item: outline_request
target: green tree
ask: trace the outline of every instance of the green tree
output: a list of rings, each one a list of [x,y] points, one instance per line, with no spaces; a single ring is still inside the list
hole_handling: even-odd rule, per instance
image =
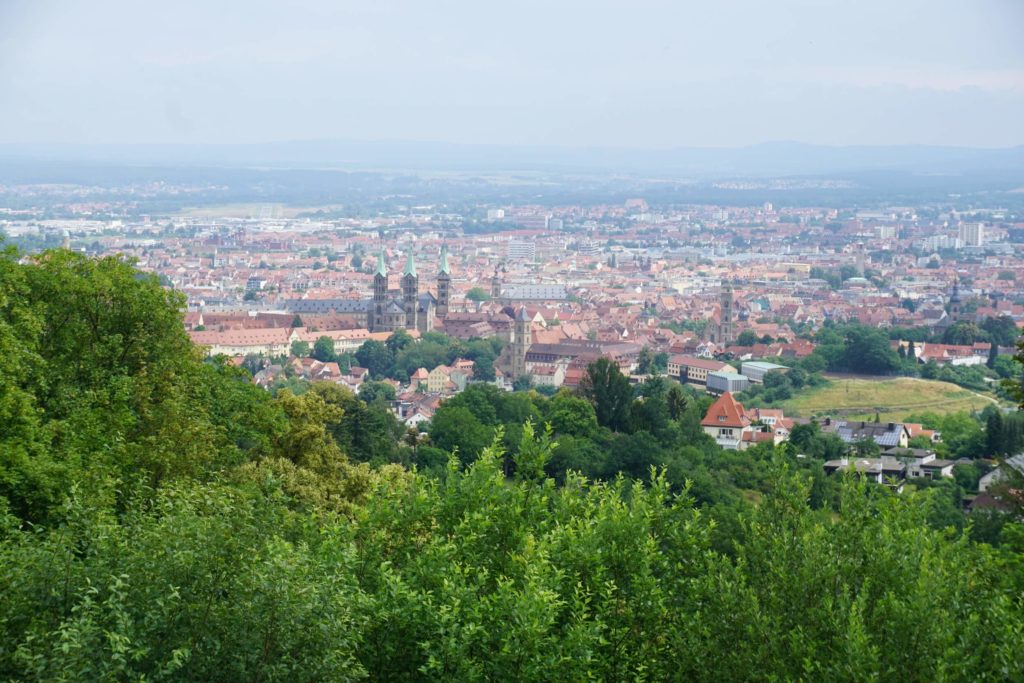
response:
[[[758,343],[759,340],[757,334],[751,330],[745,330],[739,334],[736,340],[736,344],[740,346],[752,346]]]
[[[396,394],[395,387],[391,384],[387,382],[377,381],[364,381],[359,388],[359,398],[368,404],[372,404],[381,401],[387,402],[395,400]]]
[[[629,381],[621,372],[617,364],[605,358],[601,358],[589,364],[580,386],[580,394],[594,405],[598,423],[615,431],[621,431],[627,427],[633,394]]]
[[[947,328],[943,335],[943,342],[947,344],[960,345],[971,345],[978,341],[982,341],[987,338],[987,334],[975,324],[967,322],[957,322]]]
[[[986,450],[989,455],[993,457],[997,457],[1005,454],[1005,439],[1003,419],[1001,412],[995,410],[990,413],[987,419],[985,431],[985,438]]]
[[[556,434],[561,435],[565,434],[580,437],[590,437],[598,430],[598,424],[594,408],[588,401],[574,396],[563,390],[556,394],[547,404],[546,418]]]
[[[673,420],[679,420],[684,414],[687,408],[688,402],[686,396],[681,387],[677,384],[672,384],[666,395],[666,404],[669,415]]]
[[[333,339],[327,336],[320,336],[316,341],[313,347],[312,357],[321,362],[329,362],[334,361],[336,357],[335,352],[335,347]]]
[[[360,367],[366,368],[374,378],[388,377],[392,372],[394,365],[394,358],[391,352],[384,343],[374,340],[369,340],[362,344],[355,354]]]
[[[641,350],[637,358],[637,365],[636,372],[640,375],[646,375],[652,372],[654,360],[654,356],[650,349],[645,346]]]
[[[493,356],[481,355],[474,360],[473,377],[474,380],[485,382],[491,382],[495,381],[496,377],[494,366],[494,360]]]
[[[890,346],[888,338],[882,331],[854,325],[846,330],[845,339],[845,348],[843,352],[842,361],[846,368],[852,371],[876,374],[885,374],[896,370],[899,366],[899,358],[895,352]]]
[[[480,302],[488,301],[492,298],[487,291],[481,287],[472,287],[466,294],[466,298],[471,301]]]
[[[987,317],[980,327],[988,336],[990,341],[997,346],[1010,346],[1015,343],[1019,335],[1019,330],[1014,319],[1006,315],[1002,315],[997,317]]]
[[[308,342],[301,340],[295,340],[291,342],[290,353],[292,356],[301,358],[309,356],[311,350]]]
[[[463,463],[469,463],[475,460],[491,441],[494,433],[493,429],[483,424],[466,407],[442,405],[434,414],[429,432],[432,444],[449,452],[456,452]]]
[[[414,339],[404,330],[400,329],[393,332],[387,339],[385,343],[392,356],[396,356],[402,351],[414,344]]]

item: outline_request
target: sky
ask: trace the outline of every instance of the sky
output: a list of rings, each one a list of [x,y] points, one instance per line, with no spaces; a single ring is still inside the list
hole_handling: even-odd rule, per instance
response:
[[[663,149],[684,146],[732,147],[781,140],[833,145],[920,144],[1001,147],[1024,143],[1024,0],[513,0],[287,0],[0,0],[0,143],[254,143],[305,140],[374,140]]]

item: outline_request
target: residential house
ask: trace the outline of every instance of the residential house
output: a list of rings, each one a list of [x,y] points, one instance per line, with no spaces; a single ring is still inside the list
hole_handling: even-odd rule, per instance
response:
[[[903,423],[885,422],[857,421],[834,420],[827,418],[821,424],[822,431],[826,433],[833,433],[840,437],[846,444],[853,444],[866,439],[871,439],[883,449],[895,447],[906,448],[910,439],[909,432]]]
[[[701,423],[705,433],[712,437],[720,447],[730,450],[742,450],[746,448],[749,441],[744,442],[744,433],[755,431],[751,426],[751,422],[744,408],[733,396],[731,392],[726,392],[711,405]]]
[[[910,478],[929,478],[952,477],[954,462],[950,460],[939,459],[934,451],[928,449],[912,448],[901,448],[897,447],[884,450],[883,455],[890,456],[898,459],[906,465],[906,476]]]

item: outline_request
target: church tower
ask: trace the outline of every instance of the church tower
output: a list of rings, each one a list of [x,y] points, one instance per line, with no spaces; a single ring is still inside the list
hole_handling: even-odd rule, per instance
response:
[[[731,283],[724,283],[720,297],[720,326],[719,343],[726,344],[734,342],[733,293]]]
[[[511,365],[513,381],[527,374],[526,365],[526,355],[532,340],[532,321],[524,305],[517,313],[514,324],[514,336],[512,344],[512,352]]]
[[[954,323],[961,319],[961,301],[959,291],[959,276],[954,281],[952,292],[949,301],[949,316]]]
[[[382,245],[378,258],[377,270],[374,276],[372,307],[367,326],[370,331],[381,331],[385,323],[385,313],[387,305],[388,287],[388,274],[385,253]]]
[[[499,274],[498,267],[496,266],[494,274],[491,281],[491,299],[494,301],[498,301],[501,297],[501,281]]]
[[[418,329],[418,279],[412,247],[410,247],[406,264],[401,283],[402,296],[405,313],[405,329]]]
[[[450,285],[451,279],[448,258],[447,245],[442,245],[441,252],[439,270],[437,278],[437,315],[442,318],[448,314],[450,298]]]

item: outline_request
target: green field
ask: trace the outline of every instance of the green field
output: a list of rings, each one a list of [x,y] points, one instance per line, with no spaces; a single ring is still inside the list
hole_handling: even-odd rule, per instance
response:
[[[829,415],[851,419],[873,419],[878,411],[882,420],[899,421],[912,414],[924,412],[945,413],[980,410],[997,401],[993,398],[946,382],[911,378],[876,379],[856,378],[836,378],[819,387],[804,390],[780,405],[787,416],[809,417],[815,415]]]

